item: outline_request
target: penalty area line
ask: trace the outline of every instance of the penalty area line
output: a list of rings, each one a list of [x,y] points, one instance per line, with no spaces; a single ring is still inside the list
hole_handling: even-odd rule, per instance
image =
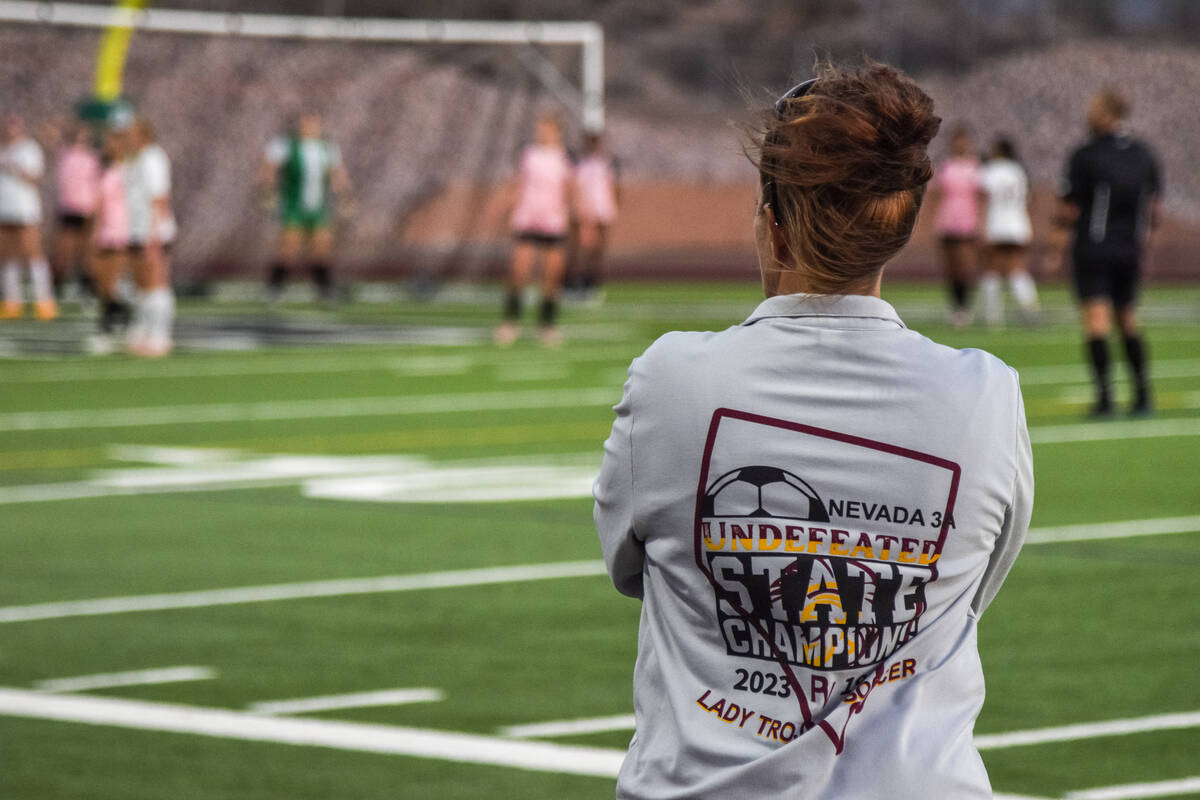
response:
[[[97,689],[172,683],[216,679],[217,673],[212,667],[194,666],[177,666],[171,667],[88,675],[42,680],[34,684],[35,689],[47,692],[79,692]]]

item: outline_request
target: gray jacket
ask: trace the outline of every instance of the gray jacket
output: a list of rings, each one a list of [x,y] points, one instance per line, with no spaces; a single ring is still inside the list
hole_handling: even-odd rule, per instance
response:
[[[618,798],[796,798],[862,800],[873,798],[991,798],[988,779],[971,734],[985,696],[975,626],[1010,569],[1026,534],[1032,506],[1032,458],[1017,374],[982,350],[951,350],[907,329],[889,304],[874,297],[791,295],[766,299],[744,324],[716,333],[669,333],[632,363],[595,487],[595,518],[610,575],[618,591],[643,601],[633,689],[637,728],[618,780]]]

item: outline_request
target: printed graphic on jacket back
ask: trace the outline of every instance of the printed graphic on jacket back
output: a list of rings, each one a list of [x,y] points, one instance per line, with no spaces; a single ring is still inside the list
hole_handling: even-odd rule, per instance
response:
[[[728,654],[819,672],[860,671],[880,665],[921,630],[926,588],[937,576],[938,561],[952,523],[959,466],[935,456],[838,432],[721,408],[712,418],[698,490],[695,538],[696,560],[713,587],[718,623]]]

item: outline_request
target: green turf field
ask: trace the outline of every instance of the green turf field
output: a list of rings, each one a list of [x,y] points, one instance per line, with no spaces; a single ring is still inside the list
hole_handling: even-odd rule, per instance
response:
[[[721,328],[743,319],[758,301],[752,286],[612,286],[603,308],[565,310],[566,346],[547,352],[528,339],[498,351],[487,340],[499,302],[363,305],[337,311],[297,308],[268,315],[250,306],[182,304],[180,329],[200,342],[204,331],[257,316],[272,324],[340,324],[311,344],[222,351],[190,349],[153,364],[119,356],[8,358],[0,365],[0,799],[71,798],[600,798],[613,796],[612,771],[627,740],[639,604],[616,594],[600,571],[587,491],[628,362],[664,330]],[[1152,420],[1083,421],[1090,392],[1069,300],[1061,289],[1045,292],[1046,324],[997,332],[946,328],[935,287],[901,286],[885,293],[911,326],[946,344],[987,348],[1021,370],[1036,460],[1037,499],[1030,542],[979,630],[989,696],[976,730],[998,794],[1083,800],[1200,795],[1200,289],[1161,287],[1147,293],[1146,316],[1159,411]],[[331,708],[260,706],[270,702],[387,691],[408,694],[330,701]],[[68,320],[41,328],[21,321],[0,332],[15,339],[70,329]],[[381,335],[374,344],[338,344],[339,335],[368,329]],[[512,727],[583,719],[573,732]],[[1019,745],[995,735],[1046,729]],[[386,343],[392,330],[402,330],[412,343]],[[80,683],[43,683],[82,676],[111,676]]]

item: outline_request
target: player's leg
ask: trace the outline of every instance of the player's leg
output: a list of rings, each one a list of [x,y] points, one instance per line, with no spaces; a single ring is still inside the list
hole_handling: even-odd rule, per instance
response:
[[[970,305],[970,285],[972,269],[972,257],[975,251],[974,243],[969,240],[952,237],[944,237],[940,243],[950,300],[950,321],[953,326],[960,328],[969,324],[971,320]]]
[[[52,274],[42,247],[40,229],[37,224],[21,226],[18,235],[18,249],[20,257],[28,264],[35,303],[35,315],[37,319],[45,321],[52,320],[58,316],[58,309],[54,291]]]
[[[1153,408],[1149,377],[1149,352],[1139,326],[1136,306],[1139,272],[1137,263],[1119,264],[1114,270],[1112,299],[1123,341],[1125,355],[1130,369],[1134,387],[1134,394],[1130,409],[1131,414],[1146,415],[1152,413]]]
[[[0,308],[0,319],[15,319],[21,316],[23,304],[18,254],[18,226],[7,224],[0,224],[0,281],[3,291],[3,304]]]
[[[565,243],[560,243],[546,247],[545,251],[542,278],[542,297],[539,318],[539,336],[543,345],[554,347],[561,344],[561,334],[557,325],[559,306],[566,261]]]
[[[1010,289],[1018,305],[1022,321],[1028,324],[1036,321],[1039,305],[1036,285],[1028,269],[1028,248],[1023,245],[1013,245],[1007,248],[1005,268]]]
[[[1090,262],[1080,263],[1077,259],[1073,274],[1076,292],[1079,298],[1086,356],[1091,368],[1095,389],[1095,402],[1089,415],[1102,418],[1112,415],[1111,385],[1111,370],[1107,338],[1111,330],[1112,320],[1111,303],[1112,285],[1110,265],[1100,262]]]
[[[603,303],[605,274],[604,267],[609,231],[609,224],[602,222],[597,222],[590,225],[591,230],[583,249],[583,288],[585,292],[585,299],[592,305],[599,305]]]
[[[95,250],[90,261],[91,280],[102,310],[99,319],[99,335],[91,340],[90,347],[93,353],[104,354],[112,352],[113,348],[112,336],[116,333],[118,328],[128,322],[128,309],[117,300],[119,279],[126,266],[127,260],[127,251],[123,248],[113,248],[103,247]]]
[[[979,285],[981,311],[985,324],[989,327],[1001,327],[1004,323],[1003,293],[1001,272],[1004,268],[1004,256],[999,245],[987,244],[983,254],[983,270]]]
[[[312,229],[309,235],[309,254],[312,278],[317,291],[318,299],[322,302],[327,303],[332,301],[334,292],[333,277],[330,263],[333,241],[332,229],[327,225],[320,225]]]
[[[172,347],[172,332],[175,313],[175,299],[170,283],[170,244],[155,244],[146,250],[146,266],[147,283],[144,297],[145,337],[139,354],[149,357],[161,357],[167,355]]]
[[[502,346],[512,344],[519,335],[519,329],[521,313],[522,293],[532,274],[537,248],[536,242],[518,236],[510,262],[501,324],[495,330],[493,336],[495,343]]]
[[[276,303],[281,299],[289,273],[298,263],[303,243],[304,233],[301,227],[286,221],[279,234],[274,258],[269,268],[267,282],[267,296],[269,302]]]

